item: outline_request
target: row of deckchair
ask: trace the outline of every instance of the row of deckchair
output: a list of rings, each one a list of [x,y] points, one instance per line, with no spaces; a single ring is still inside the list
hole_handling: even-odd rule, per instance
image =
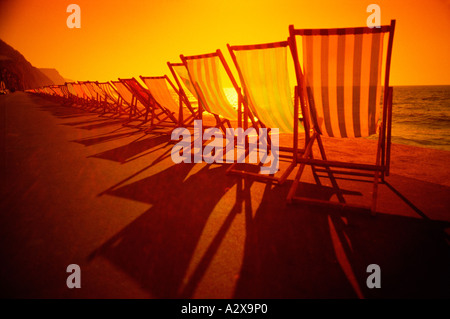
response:
[[[288,202],[301,202],[349,206],[339,189],[336,176],[349,175],[373,179],[372,203],[369,209],[375,213],[378,185],[389,173],[391,119],[392,115],[392,89],[389,85],[389,78],[395,19],[390,24],[376,28],[295,29],[291,24],[288,39],[284,41],[254,45],[227,46],[238,75],[237,80],[220,50],[206,54],[190,56],[180,55],[181,63],[168,63],[175,84],[166,75],[157,77],[140,77],[142,84],[134,78],[105,82],[80,82],[37,89],[36,93],[49,94],[92,111],[127,117],[127,125],[149,123],[149,130],[159,127],[188,127],[196,119],[201,119],[207,113],[215,119],[214,126],[224,131],[234,123],[243,128],[278,128],[280,133],[291,136],[291,145],[280,149],[290,153],[290,165],[279,174],[267,176],[237,169],[234,163],[227,172],[283,184],[293,170],[298,168],[287,198]],[[374,164],[332,161],[327,159],[322,140],[323,136],[336,138],[367,137],[378,132],[378,143]],[[311,165],[316,182],[320,183],[317,173],[326,173],[336,191],[338,201],[326,201],[298,196],[297,189],[306,165]],[[226,95],[221,74],[226,74],[237,96],[237,102],[233,104]],[[289,55],[293,58],[296,81],[293,94],[288,71]],[[313,156],[313,145],[318,145],[320,158]],[[303,147],[298,145],[303,138]]]

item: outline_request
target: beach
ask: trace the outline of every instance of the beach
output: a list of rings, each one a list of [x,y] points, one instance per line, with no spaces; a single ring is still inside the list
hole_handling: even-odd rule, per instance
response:
[[[286,196],[295,173],[282,185],[272,185],[227,175],[225,164],[174,164],[170,156],[170,135],[154,133],[148,134],[121,125],[120,120],[102,117],[31,94],[18,92],[0,97],[1,139],[1,184],[0,224],[2,265],[0,269],[1,297],[6,298],[322,298],[450,298],[450,174],[448,169],[449,151],[395,144],[391,148],[391,173],[379,187],[378,208],[375,217],[364,211],[286,204]],[[368,152],[377,141],[356,139],[337,142],[333,139],[324,139],[327,155],[334,159],[361,159],[371,163],[375,157]],[[337,183],[358,203],[370,203],[372,184],[344,180]],[[304,182],[313,183],[312,175],[307,169],[300,190],[326,197],[332,196],[332,190],[325,181],[322,188]],[[66,267],[77,263],[81,270],[81,289],[68,289]],[[369,289],[366,284],[370,263],[381,267],[381,289]],[[281,168],[289,164],[282,161]]]

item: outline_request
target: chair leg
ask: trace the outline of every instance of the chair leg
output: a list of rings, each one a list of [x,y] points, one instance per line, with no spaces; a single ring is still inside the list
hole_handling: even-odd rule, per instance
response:
[[[291,186],[287,197],[287,201],[289,204],[292,203],[292,200],[295,196],[296,191],[301,177],[303,172],[306,165],[306,163],[301,163],[293,182]],[[303,155],[304,158],[311,158],[312,151],[312,147],[314,143],[316,136],[316,134],[314,134],[309,141],[308,145],[306,146],[305,151]],[[293,156],[297,156],[296,154]]]
[[[340,203],[345,203],[345,200],[341,191],[333,174],[330,168],[330,166],[324,166],[327,171],[330,180],[333,186],[337,193],[336,194]],[[327,160],[324,147],[323,146],[320,136],[317,136],[318,144],[319,148],[322,158],[322,160]]]
[[[378,193],[378,187],[379,173],[377,169],[374,174],[374,180],[373,191],[372,200],[371,211],[371,215],[374,216],[376,215],[377,197]]]

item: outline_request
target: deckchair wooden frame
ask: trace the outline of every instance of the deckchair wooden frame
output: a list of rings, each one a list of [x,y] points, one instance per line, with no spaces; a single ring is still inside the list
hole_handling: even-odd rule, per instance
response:
[[[81,106],[84,102],[78,95],[77,89],[75,88],[75,84],[77,83],[71,82],[66,82],[65,84],[71,96],[71,101],[72,99],[73,104]]]
[[[103,107],[103,112],[101,112],[101,116],[102,115],[109,113],[116,113],[117,105],[116,106],[116,101],[112,100],[102,87],[100,86],[100,82],[96,81],[94,85],[94,89],[98,92],[100,100],[100,103]],[[106,84],[104,83],[110,84],[107,82],[102,82],[102,84]]]
[[[385,177],[389,175],[391,138],[392,110],[392,101],[393,89],[389,84],[390,69],[393,41],[395,26],[395,20],[391,20],[391,24],[375,28],[362,27],[354,28],[314,29],[295,29],[292,24],[289,28],[290,36],[289,41],[294,62],[297,80],[301,85],[298,90],[300,103],[305,104],[306,100],[304,94],[307,94],[304,75],[301,68],[297,49],[296,36],[333,35],[375,33],[388,33],[389,36],[385,55],[383,103],[381,121],[379,128],[379,136],[378,140],[375,164],[365,164],[336,161],[327,160],[324,147],[321,138],[321,133],[313,126],[311,136],[308,129],[305,133],[307,136],[307,144],[304,155],[296,160],[300,165],[288,194],[287,199],[288,203],[299,202],[321,205],[327,205],[342,207],[352,207],[369,209],[373,215],[376,213],[377,203],[378,187],[379,181],[383,182]],[[339,202],[329,201],[296,196],[296,191],[303,172],[306,165],[311,165],[317,183],[319,181],[315,170],[317,166],[326,168],[321,172],[327,172],[334,189],[337,191]],[[334,176],[339,174],[373,178],[373,183],[372,202],[370,206],[366,206],[346,203],[342,196]],[[315,141],[317,141],[321,157],[321,159],[314,159],[312,152],[312,147]],[[309,116],[313,117],[310,111]],[[338,170],[332,168],[338,168]]]
[[[115,89],[122,102],[128,105],[128,112],[127,114],[130,121],[136,108],[137,101],[135,97],[129,90],[121,81],[117,80],[113,80],[109,82],[111,83],[111,84]],[[122,86],[125,91],[129,93],[131,98],[129,100],[121,91],[119,86]]]
[[[299,115],[299,106],[298,99],[294,97],[294,112],[292,120],[293,122],[293,142],[292,147],[280,147],[278,150],[292,153],[292,159],[290,165],[285,170],[280,177],[269,176],[235,169],[234,168],[236,164],[231,165],[227,172],[239,174],[245,176],[252,176],[264,180],[268,180],[282,184],[285,182],[289,175],[296,166],[297,164],[297,159],[298,155],[304,152],[304,149],[299,149],[298,144],[298,127],[300,118]],[[227,47],[240,77],[240,82],[244,91],[244,96],[251,90],[244,78],[242,69],[236,57],[235,51],[241,51],[260,50],[284,47],[289,47],[289,41],[280,41],[275,42],[247,45],[236,45],[232,46],[227,43]],[[245,123],[248,117],[252,112],[248,104],[248,99],[243,97],[244,115]],[[258,118],[261,127],[266,127],[266,125]],[[302,104],[302,114],[305,114],[305,111]],[[297,93],[297,85],[295,88],[295,96]]]
[[[183,84],[181,82],[178,74],[175,69],[175,67],[181,67],[185,68],[185,67],[184,63],[175,63],[167,62],[167,64],[175,81],[177,85],[177,90],[181,99],[183,99],[185,104],[194,115],[194,113],[196,114],[196,118],[198,118],[198,106],[197,109],[192,106],[192,104],[183,88]]]
[[[180,57],[186,67],[191,78],[192,83],[195,83],[189,70],[186,62],[191,59],[201,59],[214,57],[219,59],[237,94],[238,100],[237,116],[238,126],[245,130],[249,129],[249,125],[255,129],[257,134],[259,135],[259,128],[265,126],[260,120],[256,121],[253,113],[246,103],[241,89],[233,75],[233,74],[220,49],[215,52],[200,55],[188,56],[181,55]],[[292,163],[286,171],[281,177],[277,177],[270,175],[266,175],[235,169],[237,164],[235,162],[227,168],[227,173],[237,174],[243,176],[250,176],[259,180],[283,183],[289,174],[295,167],[295,163]],[[206,104],[206,100],[203,96],[203,92],[196,87],[196,92],[199,99],[199,113],[202,114],[204,110],[203,109],[202,104]],[[217,114],[212,114],[216,117],[217,127],[220,127],[225,133],[225,128]],[[249,156],[249,150],[248,137],[246,137],[245,146],[245,157]],[[268,136],[269,140],[268,142],[270,145],[270,137]],[[228,124],[231,128],[231,125],[228,121]],[[293,157],[295,162],[295,157]]]
[[[82,83],[82,87],[84,86],[88,91],[90,95],[89,102],[90,110],[96,112],[100,112],[100,110],[104,109],[104,107],[101,94],[98,90],[95,89],[96,83],[97,82],[89,81],[83,81]]]
[[[104,92],[107,102],[109,99],[109,102],[112,106],[112,113],[119,116],[124,115],[129,115],[129,110],[131,106],[125,101],[119,93],[114,85],[110,82],[98,82],[99,88]]]
[[[219,49],[214,52],[205,54],[195,55],[188,56],[180,55],[182,62],[188,71],[192,83],[193,83],[198,99],[198,112],[200,121],[203,117],[203,112],[208,111],[204,109],[203,105],[207,105],[206,99],[203,95],[202,91],[195,84],[193,77],[189,71],[188,65],[188,61],[197,59],[214,58],[218,58],[229,78],[233,86],[236,91],[238,98],[237,119],[239,127],[242,127],[243,120],[242,117],[242,96],[240,88],[237,83],[220,49]],[[216,125],[214,127],[220,128],[225,134],[226,128],[225,124],[231,127],[230,120],[221,114],[213,113],[209,113],[213,115],[216,121]],[[222,120],[221,115],[223,118]]]
[[[98,81],[90,81],[89,84],[94,91],[96,92],[97,96],[97,100],[100,107],[101,109],[102,107],[101,115],[103,115],[107,113],[115,113],[116,109],[116,106],[114,101],[110,100],[108,96],[105,92],[100,86]]]
[[[143,104],[146,109],[143,121],[136,127],[141,127],[146,123],[150,122],[150,126],[144,130],[147,132],[151,132],[154,128],[159,127],[172,127],[176,126],[177,122],[176,117],[172,113],[172,112],[166,109],[162,106],[157,103],[151,94],[150,91],[143,87],[135,78],[123,79],[119,79],[129,90],[132,93],[136,100]],[[135,121],[142,116],[138,116],[139,117],[132,120]],[[168,119],[171,122],[167,122]]]
[[[83,93],[83,98],[84,102],[83,104],[83,108],[89,111],[96,111],[98,107],[96,93],[94,96],[93,94],[87,85],[88,81],[77,81],[78,83],[79,88]]]
[[[122,81],[118,80],[112,80],[110,82],[116,90],[123,103],[128,104],[128,112],[127,116],[128,116],[127,122],[122,125],[126,126],[130,126],[134,127],[135,126],[128,123],[138,120],[143,116],[145,121],[146,111],[140,110],[138,107],[139,102],[136,97],[130,89]],[[124,91],[129,94],[129,98],[124,92]]]
[[[152,79],[165,81],[166,85],[170,86],[178,96],[179,101],[177,102],[172,96],[168,97],[172,99],[175,104],[178,104],[178,121],[176,125],[178,127],[185,127],[191,125],[194,120],[196,115],[194,110],[190,104],[190,102],[186,99],[184,97],[179,90],[172,82],[167,75],[162,76],[140,76],[141,80],[145,83],[150,92],[151,88],[146,80],[152,80]],[[172,112],[169,108],[164,105],[153,96],[154,100],[159,106],[161,108],[165,108],[168,112]],[[184,119],[183,109],[184,111],[184,105],[192,114],[188,118]]]
[[[175,69],[175,68],[182,67],[187,72],[186,65],[182,62],[177,63],[171,62],[166,62],[176,83],[178,87],[178,91],[181,97],[185,102],[191,112],[195,116],[195,120],[203,120],[203,114],[204,110],[200,107],[200,103],[197,98],[196,92],[190,92],[194,97],[196,99],[197,107],[194,107],[188,97],[184,89],[185,85],[184,81],[182,81],[181,77]],[[213,115],[215,117],[216,123],[215,125],[210,125],[203,123],[203,129],[215,127],[220,128],[222,124],[220,123],[225,120],[223,120]],[[186,86],[186,89],[190,90]]]
[[[66,105],[68,104],[72,105],[73,104],[73,100],[72,100],[70,92],[69,92],[67,87],[66,84],[64,84],[58,86],[60,91],[61,91],[62,95],[61,94],[62,103]]]

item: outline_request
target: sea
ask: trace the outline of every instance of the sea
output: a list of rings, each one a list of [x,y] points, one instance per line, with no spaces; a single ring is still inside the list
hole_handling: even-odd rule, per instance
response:
[[[450,84],[443,86],[394,86],[393,93],[392,134],[392,142],[395,143],[438,149],[450,151]]]
[[[450,151],[450,85],[434,86],[394,86],[393,95],[393,106],[391,140],[395,143]],[[237,95],[233,88],[226,88],[225,92],[228,99],[232,105],[237,105]],[[372,136],[368,139],[377,139],[377,136]]]

